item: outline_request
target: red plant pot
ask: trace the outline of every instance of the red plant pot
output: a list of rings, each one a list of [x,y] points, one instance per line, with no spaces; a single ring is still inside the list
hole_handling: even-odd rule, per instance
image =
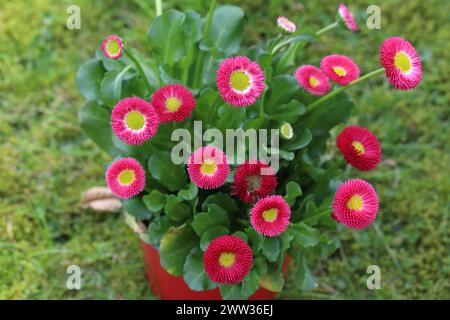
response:
[[[177,277],[171,275],[161,266],[159,252],[155,247],[144,242],[141,242],[145,263],[147,276],[153,293],[161,299],[166,300],[222,300],[219,289],[203,291],[194,291],[190,289],[181,276]],[[276,293],[260,287],[249,299],[252,300],[270,300],[275,297]],[[286,255],[286,259],[283,263],[283,272],[286,272],[288,264],[290,259]]]

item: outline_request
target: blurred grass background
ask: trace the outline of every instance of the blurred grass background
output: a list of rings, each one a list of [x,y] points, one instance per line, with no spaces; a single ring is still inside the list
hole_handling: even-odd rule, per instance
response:
[[[109,299],[146,299],[152,297],[146,281],[138,239],[124,223],[122,214],[102,214],[81,210],[78,205],[81,192],[91,186],[103,184],[104,163],[109,159],[79,130],[77,116],[82,100],[75,85],[75,73],[78,66],[92,56],[105,35],[117,33],[143,52],[148,52],[146,31],[154,16],[152,1],[31,0],[27,1],[2,1],[0,5],[0,97],[0,299],[64,299],[68,298]],[[349,172],[374,183],[381,199],[381,209],[375,225],[363,232],[341,230],[342,248],[330,259],[318,261],[311,269],[318,279],[321,287],[309,293],[293,292],[288,286],[280,298],[369,299],[392,298],[450,299],[449,223],[450,201],[450,112],[449,108],[450,8],[448,1],[353,1],[345,3],[354,11],[363,14],[369,4],[378,4],[382,10],[382,30],[370,30],[360,21],[361,33],[355,34],[338,29],[326,34],[297,62],[317,64],[323,55],[336,52],[354,57],[363,74],[379,66],[379,45],[385,37],[396,35],[404,37],[414,44],[423,60],[423,82],[417,89],[406,92],[395,90],[381,77],[349,91],[358,106],[350,122],[369,127],[382,141],[384,162],[375,172],[367,174]],[[339,1],[255,0],[223,0],[217,2],[241,5],[245,9],[247,21],[244,38],[247,45],[276,34],[275,20],[278,15],[285,15],[304,26],[312,26],[317,30],[333,21]],[[82,269],[82,291],[66,290],[66,267],[77,263]],[[165,9],[175,7],[182,9],[193,8],[205,14],[209,0],[163,0]],[[373,264],[379,265],[382,273],[382,289],[370,291],[366,286],[366,267]],[[73,3],[81,7],[81,30],[66,29],[67,7]]]

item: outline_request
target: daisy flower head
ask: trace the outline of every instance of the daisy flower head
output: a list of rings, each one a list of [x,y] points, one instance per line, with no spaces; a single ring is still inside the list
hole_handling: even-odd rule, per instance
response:
[[[329,80],[322,71],[318,68],[314,66],[310,65],[303,65],[296,70],[294,74],[295,77],[300,86],[310,93],[316,95],[323,95],[327,93],[330,89],[330,85]]]
[[[122,159],[115,160],[108,168],[105,175],[107,184],[110,190],[118,197],[122,199],[128,199],[134,197],[144,190],[146,178],[145,177],[145,172],[141,164],[135,158],[120,158]]]
[[[159,116],[160,122],[169,122],[174,121],[181,122],[190,117],[196,104],[193,94],[184,86],[180,84],[170,84],[172,85],[167,85],[159,89],[153,94],[151,102]]]
[[[370,171],[376,168],[379,163],[380,163],[382,155],[381,146],[376,136],[366,128],[354,125],[346,127],[337,137],[336,142],[337,146],[343,155],[348,164],[362,171]]]
[[[291,209],[281,195],[272,195],[258,200],[250,212],[250,220],[253,227],[257,232],[265,236],[271,237],[278,236],[286,230],[290,222]]]
[[[199,187],[205,189],[215,189],[220,187],[225,184],[228,175],[230,170],[226,155],[222,150],[212,146],[206,146],[198,149],[192,153],[188,160],[187,169],[190,179]]]
[[[375,220],[379,207],[377,194],[371,184],[361,179],[353,179],[345,182],[339,186],[335,194],[332,206],[333,208],[332,218],[338,222],[345,225],[350,228],[363,229],[370,225]]]
[[[116,35],[111,35],[103,39],[101,46],[101,50],[102,50],[105,57],[112,59],[116,59],[120,58],[123,54],[124,50],[123,46],[123,42],[121,38]]]
[[[336,83],[343,86],[347,85],[353,81],[358,79],[360,71],[358,66],[353,60],[346,56],[342,55],[333,54],[327,56],[322,59],[320,64],[322,72],[329,78]]]
[[[344,4],[340,3],[338,10],[338,15],[342,20],[348,29],[353,32],[357,32],[358,30],[358,25],[353,15]]]
[[[274,171],[270,166],[263,162],[259,161],[247,161],[237,167],[234,174],[231,194],[236,195],[244,202],[255,202],[255,196],[259,198],[267,196],[273,192],[277,185],[277,179]]]
[[[119,139],[130,145],[140,145],[155,135],[158,129],[159,121],[158,115],[150,103],[140,98],[134,97],[129,97],[121,100],[116,104],[111,113],[111,124],[112,130]]]
[[[237,284],[241,282],[249,272],[253,263],[253,257],[252,250],[250,247],[245,241],[238,237],[229,235],[223,235],[211,241],[203,254],[203,262],[205,271],[211,280],[220,284]]]
[[[278,27],[284,31],[289,33],[293,33],[296,31],[296,27],[295,23],[291,21],[287,18],[283,16],[279,16],[277,19],[277,23]]]
[[[255,62],[244,56],[237,56],[225,59],[220,63],[216,78],[218,89],[223,99],[232,106],[241,107],[252,105],[261,94],[265,86],[264,83],[264,74],[259,65]]]
[[[407,41],[399,37],[391,37],[386,39],[381,46],[380,53],[380,57],[381,65],[386,69],[386,76],[391,84],[395,87],[401,90],[407,90],[412,89],[420,83],[422,79],[422,71],[421,60],[415,48]]]

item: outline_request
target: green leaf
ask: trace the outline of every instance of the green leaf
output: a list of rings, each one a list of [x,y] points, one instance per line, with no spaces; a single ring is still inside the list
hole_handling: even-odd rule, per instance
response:
[[[268,265],[266,259],[261,256],[257,256],[254,260],[254,267],[260,276],[265,275],[268,270]]]
[[[281,75],[274,78],[273,79],[270,90],[270,96],[266,103],[265,110],[267,114],[273,114],[278,112],[278,108],[282,105],[287,103],[291,101],[296,92],[300,90],[299,86],[294,76],[290,75]],[[297,108],[301,108],[299,104]],[[289,108],[293,108],[291,105]],[[283,120],[288,120],[287,118]]]
[[[269,261],[274,262],[279,258],[280,254],[280,248],[281,242],[280,244],[280,239],[276,237],[270,238],[271,237],[266,237],[263,242],[262,249],[263,253],[267,258]]]
[[[270,291],[275,292],[281,292],[283,288],[284,282],[284,278],[281,269],[272,264],[270,264],[268,268],[268,271],[261,277],[260,282],[260,286]]]
[[[183,278],[184,280],[191,290],[198,291],[211,290],[217,287],[217,284],[211,281],[207,275],[205,271],[202,259],[202,252],[198,247],[194,247],[190,252],[185,261],[184,266],[184,271]]]
[[[191,210],[189,206],[181,202],[183,200],[174,195],[168,195],[164,209],[164,210],[167,215],[170,218],[175,221],[183,221],[190,217],[191,215]]]
[[[259,282],[260,278],[259,273],[252,269],[244,279],[242,282],[241,289],[241,295],[246,299],[256,292],[256,291],[259,287]]]
[[[227,211],[215,204],[208,204],[208,212],[202,212],[195,215],[192,224],[192,228],[194,229],[198,236],[202,236],[208,229],[214,226],[221,225],[229,228],[230,223]]]
[[[302,191],[300,185],[297,183],[293,181],[291,181],[287,183],[286,188],[286,196],[284,197],[287,203],[291,206],[295,204],[295,202],[296,198],[302,195]]]
[[[151,176],[172,192],[179,190],[186,186],[188,181],[185,169],[182,165],[176,165],[172,162],[171,158],[171,154],[168,152],[159,152],[150,157],[148,164],[148,168]]]
[[[220,292],[223,299],[224,300],[242,300],[246,299],[241,295],[241,284],[237,284],[239,285],[221,285],[220,288]]]
[[[93,101],[89,101],[83,105],[79,113],[79,121],[81,127],[87,136],[91,139],[102,149],[113,157],[119,154],[119,150],[115,146],[112,140],[112,135],[113,135],[110,124],[110,111],[106,109],[106,107],[100,105]]]
[[[295,130],[295,134],[294,138],[284,143],[283,142],[282,148],[285,150],[290,151],[294,151],[302,149],[306,147],[312,140],[313,136],[310,130],[306,128],[298,130]]]
[[[246,118],[246,112],[245,108],[238,108],[225,104],[220,107],[218,113],[218,119],[216,122],[216,128],[220,130],[224,133],[226,133],[226,130],[230,128],[239,128]]]
[[[105,70],[101,61],[97,59],[93,59],[81,65],[77,70],[76,79],[78,87],[82,95],[88,100],[100,100],[100,90],[101,82],[104,76]]]
[[[239,7],[226,5],[216,9],[213,15],[211,28],[209,36],[209,40],[213,42],[216,48],[223,52],[223,56],[229,56],[239,51],[243,31],[244,21],[243,23],[244,12]]]
[[[320,232],[316,229],[309,226],[303,223],[297,223],[289,225],[288,232],[294,237],[293,242],[298,245],[304,247],[314,247],[319,243],[320,239]]]
[[[153,190],[147,195],[143,196],[143,201],[146,206],[150,211],[155,212],[155,213],[160,211],[164,206],[166,201],[166,195],[157,190]]]
[[[240,238],[246,242],[248,242],[248,238],[246,233],[242,231],[237,231],[232,234],[232,235]]]
[[[300,115],[305,114],[306,110],[305,106],[300,102],[296,100],[292,100],[285,104],[274,106],[267,108],[268,117],[273,120],[281,122],[286,121],[292,123],[296,122]]]
[[[152,213],[148,210],[141,199],[141,198],[136,197],[131,199],[123,200],[123,206],[126,212],[140,220],[143,220],[148,219],[152,217]]]
[[[181,276],[183,273],[183,269],[186,258],[194,246],[198,244],[198,239],[190,225],[186,224],[179,227],[171,227],[168,231],[161,239],[160,244],[160,258],[161,264],[168,273],[175,276]]]
[[[214,121],[217,117],[218,109],[217,102],[220,101],[218,92],[210,88],[206,88],[205,90],[201,91],[199,99],[197,101],[196,106],[194,110],[194,117],[196,120],[207,121]]]
[[[267,53],[263,53],[259,55],[257,59],[260,66],[264,73],[266,82],[268,82],[271,80],[272,72],[272,60],[273,58],[271,54]]]
[[[208,196],[208,198],[204,201],[203,206],[203,210],[207,209],[209,204],[216,204],[229,213],[232,214],[236,213],[239,209],[234,199],[229,196],[229,195],[224,193],[218,192],[218,193]]]
[[[254,118],[247,121],[244,125],[244,130],[253,129],[257,130],[263,127],[267,123],[267,119],[265,118],[261,118],[257,117],[259,118]]]
[[[200,247],[204,252],[211,241],[220,236],[224,235],[229,234],[229,230],[226,227],[218,225],[220,226],[214,226],[210,228],[205,232],[203,234],[201,237],[200,243]]]
[[[187,10],[185,14],[186,14],[186,18],[183,25],[183,31],[189,39],[190,42],[196,42],[200,40],[202,36],[202,20],[200,14],[192,10]]]
[[[246,233],[248,237],[248,240],[250,244],[254,255],[256,255],[261,249],[263,245],[264,237],[255,231],[253,228],[249,227],[248,229],[247,227]]]
[[[303,253],[299,253],[296,258],[297,271],[296,274],[295,279],[295,283],[298,288],[303,291],[305,291],[317,288],[318,284],[314,277],[310,271],[306,263],[306,260]]]
[[[198,192],[198,188],[195,184],[191,182],[189,184],[187,189],[180,190],[178,193],[178,196],[185,200],[189,200],[188,201],[192,200],[197,197]]]
[[[125,73],[126,73],[128,69],[127,67],[122,70],[112,70],[107,72],[101,84],[101,96],[103,101],[109,106],[114,106],[120,99],[122,95],[122,84],[124,77]]]
[[[163,236],[170,228],[170,227],[174,226],[174,222],[170,220],[168,216],[165,215],[158,218],[150,224],[147,231],[149,238],[150,243],[156,246],[159,246],[160,241]]]
[[[150,44],[154,50],[159,59],[162,64],[174,65],[182,56],[184,52],[184,40],[185,34],[182,26],[185,19],[185,14],[179,11],[173,9],[169,9],[160,16],[156,18],[150,27],[148,34],[150,40]]]
[[[300,126],[309,128],[314,135],[322,135],[328,133],[332,128],[341,123],[345,123],[350,116],[353,104],[349,99],[348,95],[344,93],[340,93],[333,97],[324,104],[317,107],[311,112],[304,115],[300,122]]]

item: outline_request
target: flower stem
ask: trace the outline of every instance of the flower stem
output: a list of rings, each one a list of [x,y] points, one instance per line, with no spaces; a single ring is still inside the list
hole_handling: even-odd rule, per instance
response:
[[[323,28],[316,32],[316,36],[318,36],[338,26],[338,22],[335,22]]]
[[[155,6],[156,16],[161,16],[162,14],[162,0],[155,0]]]
[[[313,216],[307,218],[300,222],[305,223],[312,221],[315,221],[313,220],[321,218],[324,216],[329,215],[333,212],[333,209],[331,208],[327,208],[325,209],[317,214],[316,214]]]
[[[201,76],[203,65],[205,55],[204,51],[200,51],[198,57],[195,68],[194,75],[194,79],[193,88],[197,88],[201,86]],[[208,39],[210,30],[211,29],[212,19],[216,3],[216,0],[211,0],[211,2],[206,22],[202,39],[202,41],[206,41]]]
[[[212,18],[214,11],[216,3],[216,0],[212,0],[210,6],[205,27],[203,36],[203,40],[207,40],[210,30],[212,22]]]
[[[384,72],[385,68],[380,68],[365,75],[352,82],[345,86],[339,88],[335,90],[315,101],[307,106],[307,112],[309,112],[316,108],[318,106],[322,104],[334,96],[340,93],[357,84],[377,75]]]
[[[144,80],[148,90],[149,90],[151,86],[149,81],[145,74],[144,70],[142,66],[136,57],[128,50],[124,48],[124,50],[126,54],[134,64],[140,75],[143,79]]]

